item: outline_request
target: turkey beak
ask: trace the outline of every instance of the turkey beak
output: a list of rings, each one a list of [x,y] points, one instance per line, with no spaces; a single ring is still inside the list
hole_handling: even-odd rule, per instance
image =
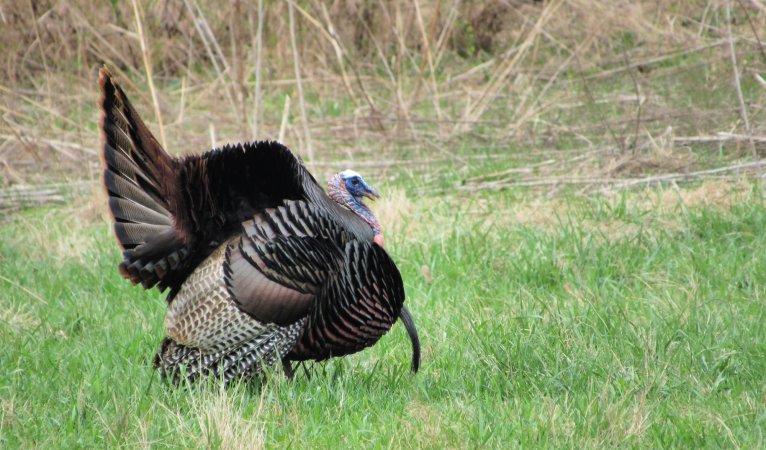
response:
[[[380,198],[380,195],[377,190],[369,186],[367,186],[365,190],[362,194],[363,196],[368,198],[372,200],[376,200]]]

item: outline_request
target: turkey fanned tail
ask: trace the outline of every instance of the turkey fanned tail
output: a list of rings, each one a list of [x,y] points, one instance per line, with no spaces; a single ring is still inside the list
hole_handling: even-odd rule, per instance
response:
[[[235,378],[255,376],[280,360],[288,369],[291,361],[320,360],[354,353],[374,344],[401,319],[413,345],[412,370],[417,371],[420,361],[420,344],[412,317],[404,307],[405,294],[401,276],[391,257],[376,243],[373,228],[350,203],[329,197],[301,162],[288,148],[274,141],[237,144],[181,157],[170,156],[161,146],[138,115],[108,69],[100,69],[103,176],[117,241],[124,253],[119,268],[124,277],[146,288],[170,289],[165,326],[168,335],[154,361],[156,368],[176,382],[206,376],[223,378],[227,382]]]
[[[123,251],[124,259],[119,268],[123,276],[135,283],[141,283],[146,289],[158,284],[161,290],[179,282],[179,274],[188,263],[189,250],[175,230],[172,211],[177,207],[171,203],[176,196],[174,179],[178,164],[177,160],[165,152],[133,108],[122,90],[107,70],[102,69],[99,81],[102,90],[101,105],[103,114],[101,124],[103,143],[102,153],[105,169],[102,177],[109,196],[109,206],[115,222],[114,229],[117,240]]]

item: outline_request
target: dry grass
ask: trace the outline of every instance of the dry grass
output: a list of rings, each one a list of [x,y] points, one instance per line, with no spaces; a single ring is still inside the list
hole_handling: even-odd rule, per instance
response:
[[[717,181],[711,180],[703,183],[699,186],[694,188],[681,190],[670,188],[662,191],[660,198],[656,207],[663,211],[670,213],[675,213],[684,208],[700,206],[713,207],[727,209],[736,204],[745,200],[748,196],[753,195],[752,186],[746,183],[740,182]]]
[[[628,242],[647,228],[672,232],[685,229],[686,210],[702,207],[720,211],[747,203],[753,187],[736,177],[709,180],[683,190],[669,182],[662,187],[591,197],[595,189],[624,180],[670,173],[687,173],[752,157],[750,133],[757,158],[766,150],[764,119],[766,91],[758,82],[766,69],[754,31],[766,30],[766,11],[755,2],[735,2],[728,21],[724,1],[500,0],[490,2],[437,0],[265,2],[262,15],[256,2],[211,3],[198,0],[107,2],[45,0],[2,4],[0,14],[0,216],[19,207],[74,197],[63,209],[41,211],[45,219],[21,217],[23,232],[10,237],[31,261],[46,261],[53,271],[70,266],[91,267],[106,233],[105,196],[97,184],[100,172],[96,72],[105,62],[117,75],[141,115],[173,154],[204,150],[214,143],[279,137],[309,162],[320,181],[339,168],[355,167],[375,185],[383,183],[384,198],[373,204],[389,243],[406,244],[403,261],[412,282],[438,294],[437,309],[453,296],[461,299],[459,308],[427,320],[456,317],[455,330],[463,326],[464,298],[494,299],[504,286],[496,273],[510,268],[506,254],[520,255],[527,242],[515,236],[532,231],[557,236],[569,217],[579,218],[572,242],[587,238],[603,247]],[[658,400],[645,402],[648,391],[640,390],[620,402],[607,390],[574,416],[564,397],[537,392],[532,434],[572,437],[581,429],[605,429],[589,447],[639,445],[652,428]],[[200,448],[262,448],[279,425],[261,423],[260,403],[255,414],[237,390],[202,392],[192,398],[189,411],[167,411],[171,430]],[[409,405],[402,427],[431,446],[456,445],[444,429],[475,422],[481,411],[464,403],[433,404],[422,398]],[[667,291],[694,305],[700,286],[682,284],[666,273],[644,272],[642,281],[659,289],[648,303],[683,325],[694,317],[691,308],[677,311],[659,301]],[[464,231],[504,236],[505,253],[468,267],[462,253],[482,257],[489,249],[452,254],[465,244]],[[42,322],[25,307],[0,307],[0,318],[12,338],[31,331]],[[555,299],[536,293],[551,308],[589,306],[597,292],[569,281]],[[531,297],[539,267],[555,273],[583,272],[537,252],[530,279],[518,279],[522,298]],[[57,304],[56,294],[37,294],[37,286],[0,279],[0,286],[32,305]],[[0,432],[13,427],[26,406],[13,397],[1,399]],[[664,373],[637,366],[622,368],[626,380],[633,373],[662,385]],[[266,417],[285,417],[300,436],[302,405],[293,401],[290,411]],[[152,424],[139,420],[137,446],[151,447]],[[701,420],[731,437],[722,418],[706,412]],[[467,267],[489,271],[479,283],[463,283]],[[578,362],[603,358],[582,340]],[[75,335],[58,322],[48,327],[56,339]],[[440,356],[432,338],[424,343],[426,361]],[[9,189],[30,194],[25,203],[8,199]],[[578,329],[564,324],[569,334],[554,342],[577,341]],[[487,197],[480,191],[497,188],[510,192]],[[557,196],[560,191],[582,195],[579,199]],[[560,372],[551,370],[546,380],[558,380]],[[502,405],[516,418],[510,399]],[[71,401],[80,409],[82,390]],[[624,277],[622,266],[609,269]],[[543,327],[556,317],[545,315]]]
[[[747,135],[731,83],[732,61],[727,43],[729,24],[736,43],[738,71],[754,135],[762,134],[761,108],[766,90],[758,90],[755,75],[766,73],[753,32],[766,27],[766,13],[747,1],[734,8],[729,22],[720,1],[669,2],[654,0],[615,3],[610,0],[451,2],[441,0],[374,2],[351,0],[267,3],[260,18],[257,4],[238,1],[222,5],[185,1],[92,4],[49,1],[3,5],[1,18],[5,32],[0,35],[0,117],[0,187],[95,177],[98,172],[95,73],[104,62],[117,73],[142,114],[174,154],[208,148],[212,131],[217,143],[249,139],[255,126],[260,138],[277,138],[282,124],[285,142],[313,162],[345,157],[355,162],[444,158],[440,164],[476,170],[476,153],[520,160],[553,149],[575,150],[575,155],[606,147],[594,163],[580,167],[584,174],[606,173],[616,177],[673,170],[690,170],[705,164],[710,145],[698,145],[692,150],[658,142],[669,125],[678,137],[734,132]],[[727,157],[749,154],[748,142],[722,142]],[[298,97],[285,122],[281,121],[285,96]],[[290,40],[290,6],[294,6],[294,40]],[[135,11],[144,11],[143,20],[136,20]],[[763,142],[755,140],[756,151],[762,151]],[[266,24],[259,35],[257,23]]]
[[[688,210],[702,208],[725,211],[757,194],[751,182],[710,179],[683,189],[673,185],[658,189],[650,187],[623,194],[577,200],[556,196],[527,196],[521,199],[507,198],[477,198],[471,195],[426,199],[426,204],[409,198],[403,189],[384,189],[382,198],[371,205],[382,225],[384,234],[389,242],[393,239],[406,245],[418,245],[423,240],[447,235],[457,222],[465,221],[480,225],[477,231],[490,230],[503,233],[510,229],[526,228],[554,232],[566,226],[572,217],[579,217],[577,225],[583,232],[583,236],[603,242],[614,242],[632,238],[647,229],[661,228],[667,231],[683,229]],[[429,285],[436,276],[426,264],[420,268],[420,274]],[[626,218],[615,212],[619,210],[632,211]],[[605,219],[597,210],[610,211]]]
[[[0,431],[8,430],[14,425],[14,421],[16,412],[16,407],[15,403],[14,398],[2,398],[0,401]]]
[[[608,241],[616,241],[636,236],[644,229],[660,226],[669,231],[681,229],[688,209],[701,207],[724,211],[747,200],[755,194],[752,183],[740,181],[716,180],[707,180],[696,186],[681,189],[672,185],[661,189],[647,188],[624,195],[615,195],[584,202],[571,201],[558,197],[548,197],[532,196],[529,200],[514,201],[499,203],[495,200],[484,202],[473,202],[477,206],[467,212],[484,218],[484,225],[505,228],[526,227],[551,231],[565,227],[570,217],[583,215],[582,210],[589,212],[577,224],[587,235]],[[432,225],[426,230],[419,235],[432,233],[441,226],[446,226],[447,217],[453,217],[454,210],[461,210],[462,200],[456,199],[447,207],[439,209],[445,217],[441,222],[439,213],[433,213],[428,220]],[[599,208],[614,212],[621,209],[631,211],[630,217],[620,218],[618,214],[610,214],[608,219],[600,218],[595,211]],[[416,217],[413,221],[424,220]]]
[[[98,250],[95,246],[96,238],[92,231],[107,232],[108,214],[105,210],[105,201],[97,202],[101,195],[101,186],[94,186],[95,194],[91,197],[80,197],[76,202],[59,208],[46,210],[42,213],[45,217],[44,226],[32,226],[39,218],[20,216],[21,222],[29,224],[24,233],[14,237],[27,249],[26,257],[36,260],[52,258],[60,265],[73,261],[78,261],[83,264],[89,264],[92,257]]]
[[[408,226],[411,222],[416,205],[408,198],[404,190],[400,188],[392,188],[385,191],[380,199],[370,205],[380,222],[384,232],[399,235],[408,231],[411,227]]]
[[[258,413],[249,419],[244,419],[248,400],[243,392],[235,390],[227,390],[220,387],[212,387],[208,389],[202,389],[192,398],[190,411],[186,412],[179,411],[173,416],[177,421],[177,430],[182,436],[194,437],[194,447],[202,449],[216,448],[225,449],[260,449],[265,447],[264,424],[257,421]],[[189,417],[194,418],[190,422]]]
[[[8,307],[0,306],[0,323],[8,327],[13,333],[20,334],[31,331],[36,327],[40,325],[40,319],[33,313],[20,306],[16,307]]]
[[[202,431],[202,441],[198,443],[200,448],[248,449],[260,449],[264,447],[264,437],[263,424],[257,423],[255,419],[243,420],[242,415],[245,399],[242,394],[232,394],[222,389],[207,400],[199,400],[195,407],[195,413],[200,419],[199,425]]]
[[[400,418],[400,426],[402,431],[401,436],[419,436],[424,447],[432,447],[445,448],[446,442],[444,430],[445,426],[449,419],[445,417],[435,406],[420,402],[413,402],[408,407],[405,415]],[[399,441],[398,446],[402,446],[403,442]]]

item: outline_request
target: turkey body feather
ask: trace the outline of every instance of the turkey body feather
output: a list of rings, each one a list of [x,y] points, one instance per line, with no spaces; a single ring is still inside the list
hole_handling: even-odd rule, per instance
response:
[[[117,241],[124,253],[118,269],[125,278],[146,288],[168,289],[167,336],[155,359],[155,366],[175,380],[213,375],[229,380],[257,375],[267,366],[279,361],[321,360],[357,352],[376,343],[401,316],[413,343],[413,372],[419,366],[419,342],[412,318],[404,307],[405,294],[401,276],[393,260],[378,243],[365,206],[362,215],[355,212],[355,204],[341,204],[329,197],[299,160],[284,146],[273,141],[239,144],[179,158],[165,152],[138,115],[107,68],[100,71],[104,178]]]

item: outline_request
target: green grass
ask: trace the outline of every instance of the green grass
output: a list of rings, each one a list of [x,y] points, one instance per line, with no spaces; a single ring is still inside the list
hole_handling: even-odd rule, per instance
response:
[[[763,447],[766,424],[766,285],[766,211],[760,185],[747,185],[743,191],[727,192],[721,205],[688,201],[667,206],[674,193],[654,190],[611,200],[568,198],[537,203],[520,203],[523,192],[485,193],[475,197],[418,198],[408,189],[412,209],[400,218],[399,233],[387,233],[387,243],[404,276],[408,304],[415,317],[424,347],[422,372],[409,375],[410,344],[400,324],[371,349],[354,356],[314,365],[311,379],[301,373],[291,382],[272,372],[262,384],[238,385],[225,390],[213,385],[176,389],[161,382],[149,363],[163,336],[164,302],[161,293],[134,288],[117,274],[118,249],[105,222],[75,206],[27,211],[0,226],[0,448],[57,448],[137,446],[221,448],[264,446],[364,447],[644,447]]]

